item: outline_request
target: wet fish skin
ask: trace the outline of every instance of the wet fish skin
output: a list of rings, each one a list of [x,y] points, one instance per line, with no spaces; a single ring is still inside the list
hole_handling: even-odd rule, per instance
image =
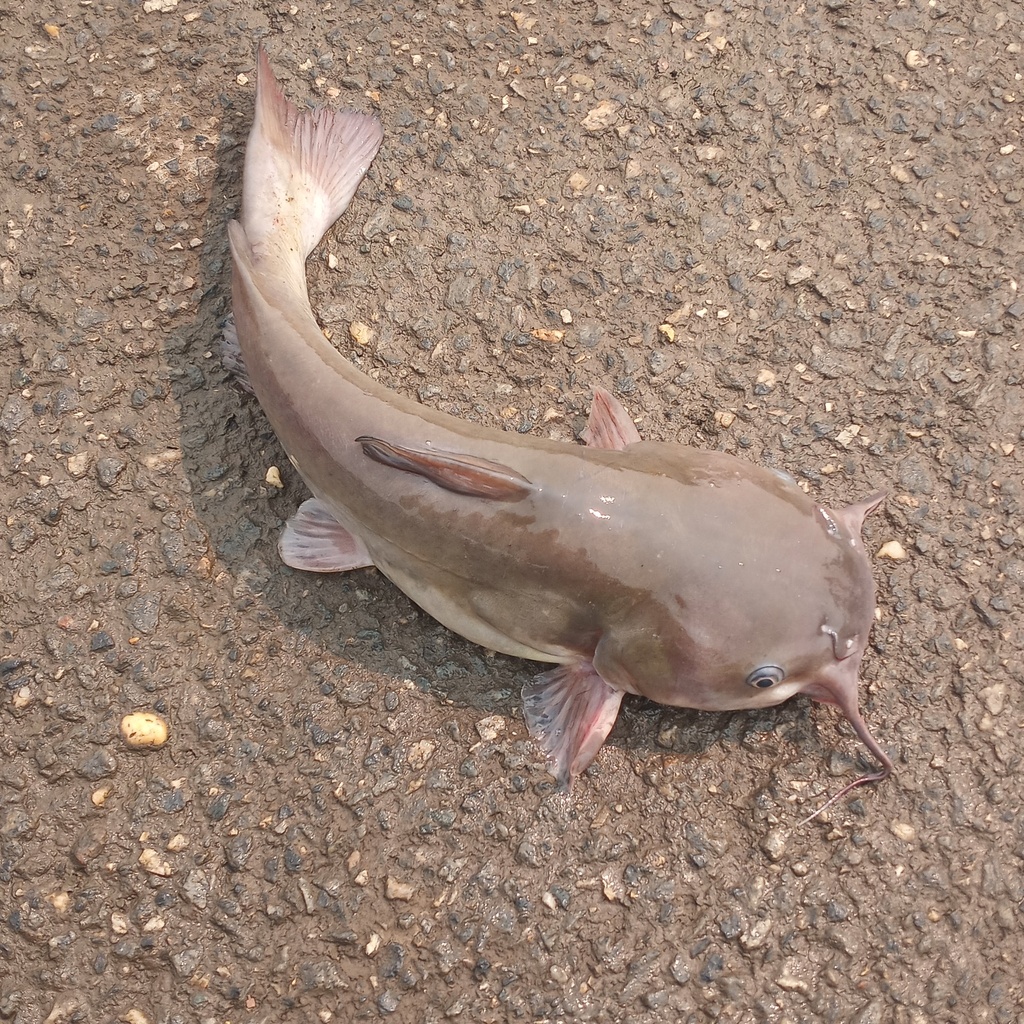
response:
[[[893,764],[870,734],[857,706],[858,673],[876,607],[871,567],[860,537],[862,521],[882,496],[834,512],[818,505],[787,476],[728,455],[641,439],[619,402],[597,387],[585,447],[481,427],[440,413],[384,388],[356,368],[326,341],[309,306],[304,260],[346,207],[382,140],[380,124],[367,114],[319,109],[301,113],[285,99],[261,48],[255,117],[246,152],[241,219],[229,225],[233,264],[233,310],[238,343],[249,381],[289,457],[315,497],[288,524],[280,546],[286,562],[299,568],[332,572],[373,564],[438,621],[471,640],[504,653],[556,664],[523,692],[526,722],[565,785],[587,766],[612,726],[623,693],[636,693],[669,705],[722,711],[775,705],[800,692],[840,708],[883,767],[853,784],[888,776]]]

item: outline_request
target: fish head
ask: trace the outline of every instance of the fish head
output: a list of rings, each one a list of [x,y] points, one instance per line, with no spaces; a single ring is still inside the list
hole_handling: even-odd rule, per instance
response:
[[[793,557],[780,569],[778,597],[743,608],[744,600],[736,601],[734,627],[746,622],[747,628],[733,628],[728,654],[719,661],[723,672],[713,682],[715,705],[721,709],[771,707],[799,694],[838,708],[883,768],[871,780],[888,776],[893,764],[869,731],[859,710],[858,691],[860,668],[875,615],[875,590],[869,559],[860,534],[865,517],[881,503],[885,494],[878,494],[838,511],[817,506],[815,513],[823,532],[804,544],[814,557]]]

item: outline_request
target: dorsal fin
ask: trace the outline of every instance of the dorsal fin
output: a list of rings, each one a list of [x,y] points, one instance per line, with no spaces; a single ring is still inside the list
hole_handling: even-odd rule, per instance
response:
[[[449,491],[469,496],[509,501],[520,500],[532,491],[531,482],[503,464],[466,455],[440,450],[415,449],[367,436],[355,438],[367,456],[383,465],[420,476]]]
[[[614,450],[621,450],[629,445],[640,441],[641,437],[631,418],[620,402],[610,392],[596,385],[587,426],[581,436],[585,444],[592,447]]]

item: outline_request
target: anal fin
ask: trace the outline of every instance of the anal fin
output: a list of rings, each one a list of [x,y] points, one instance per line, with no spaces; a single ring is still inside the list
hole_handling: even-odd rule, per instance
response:
[[[581,436],[585,444],[592,447],[614,450],[621,450],[629,445],[640,441],[641,437],[629,414],[618,400],[606,390],[597,385],[595,389],[587,426]]]
[[[249,378],[238,340],[237,331],[233,315],[229,315],[222,324],[220,350],[222,364],[233,377],[241,388],[250,394],[255,394]]]
[[[597,673],[590,662],[578,662],[562,666],[538,676],[523,688],[524,715],[531,736],[553,762],[555,775],[562,788],[570,788],[574,778],[588,766],[602,745],[616,720],[623,692],[612,687]]]
[[[329,573],[373,566],[373,562],[363,542],[344,527],[336,520],[325,503],[314,497],[305,501],[287,523],[277,545],[282,560],[293,568],[314,572]]]

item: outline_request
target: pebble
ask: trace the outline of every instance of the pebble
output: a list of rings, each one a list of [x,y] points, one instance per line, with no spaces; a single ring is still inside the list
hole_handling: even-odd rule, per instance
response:
[[[90,639],[90,650],[93,652],[99,652],[113,648],[115,646],[114,641],[110,634],[106,631],[102,630],[97,630]]]
[[[904,560],[908,557],[908,553],[899,541],[891,540],[882,545],[878,551],[876,557],[887,558],[891,560]]]
[[[669,966],[669,972],[675,982],[680,985],[685,985],[691,980],[691,973],[689,967],[683,954],[677,954]]]
[[[784,973],[777,978],[776,983],[779,987],[786,991],[795,991],[806,995],[809,991],[809,987],[807,982],[786,973]]]
[[[907,68],[914,70],[924,68],[930,63],[928,58],[921,50],[911,49],[905,54],[904,61]]]
[[[778,829],[773,829],[767,833],[761,842],[760,846],[762,850],[773,862],[777,862],[781,860],[785,852],[786,840],[784,833]]]
[[[125,606],[125,615],[133,630],[138,633],[146,635],[152,634],[158,626],[161,604],[161,600],[158,595],[150,594],[138,594],[127,602]]]
[[[486,742],[494,741],[499,735],[505,731],[506,723],[503,717],[499,715],[492,715],[484,718],[478,721],[475,726],[480,739]]]
[[[755,921],[740,933],[739,940],[741,947],[748,951],[760,948],[765,944],[773,924],[771,917],[766,917]]]
[[[395,1012],[398,1008],[399,1004],[399,996],[393,991],[389,989],[385,989],[378,998],[378,1008],[381,1014],[388,1015]]]
[[[157,714],[150,712],[134,712],[122,717],[120,725],[121,734],[127,746],[134,748],[160,748],[167,742],[169,735],[169,730],[167,722]]]
[[[386,880],[386,888],[385,895],[388,900],[407,901],[411,900],[415,892],[415,888],[411,884],[400,881],[389,875]]]
[[[587,131],[599,131],[607,128],[617,122],[620,108],[620,104],[611,100],[603,100],[588,112],[581,122],[581,126]]]
[[[410,767],[416,770],[421,770],[430,759],[436,749],[436,745],[433,741],[427,740],[418,740],[410,746],[407,758]]]
[[[181,979],[189,979],[194,975],[202,959],[202,949],[195,947],[190,947],[171,955],[170,960],[174,973]]]
[[[170,877],[173,872],[171,865],[165,860],[164,860],[159,852],[151,848],[145,848],[139,856],[138,861],[145,871],[151,874],[161,877]]]
[[[95,471],[96,478],[101,487],[108,489],[112,487],[126,467],[126,463],[122,460],[114,457],[105,457],[97,460]]]
[[[912,842],[916,837],[916,831],[912,825],[899,821],[895,821],[890,824],[890,830],[894,836],[905,842]]]
[[[353,341],[362,346],[368,345],[372,339],[373,335],[373,331],[371,327],[365,323],[360,321],[352,321],[349,326],[349,335]]]
[[[979,695],[987,710],[993,716],[998,716],[1004,709],[1007,690],[1006,684],[1002,682],[997,682],[980,690]]]
[[[10,395],[0,410],[0,433],[10,440],[28,417],[28,405],[17,395]]]

